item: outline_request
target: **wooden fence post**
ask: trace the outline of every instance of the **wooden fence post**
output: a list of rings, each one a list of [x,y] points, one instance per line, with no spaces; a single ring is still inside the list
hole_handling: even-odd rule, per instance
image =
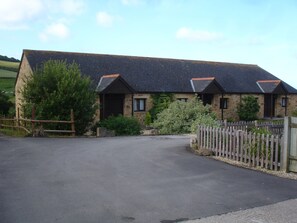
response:
[[[35,121],[35,106],[33,105],[32,109],[32,113],[31,120],[32,118],[31,122],[32,134],[34,134],[35,124],[34,119]]]
[[[288,167],[289,163],[288,164],[289,156],[290,141],[291,129],[290,127],[291,123],[291,117],[285,117],[284,122],[284,130],[283,143],[283,147],[281,153],[282,164],[281,169],[283,171],[288,172],[289,166]]]
[[[75,126],[74,113],[72,108],[71,111],[71,115],[70,113],[71,119],[71,125],[72,135],[74,138],[75,134]]]
[[[278,169],[278,162],[279,156],[278,158],[279,148],[279,137],[277,134],[276,138],[275,151],[275,171],[279,170]]]
[[[198,125],[197,132],[197,140],[196,138],[197,142],[197,146],[199,149],[200,145],[200,125]]]
[[[20,115],[19,106],[17,109],[17,124],[19,128],[20,125]]]

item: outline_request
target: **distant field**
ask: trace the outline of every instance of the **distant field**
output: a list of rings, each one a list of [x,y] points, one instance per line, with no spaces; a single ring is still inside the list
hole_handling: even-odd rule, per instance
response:
[[[19,63],[17,62],[12,62],[4,61],[0,60],[0,90],[5,92],[6,95],[8,95],[11,101],[14,102],[14,89],[15,81],[19,65]]]
[[[3,61],[0,60],[0,66],[4,67],[8,67],[9,69],[9,67],[18,69],[19,65],[19,62],[15,62]]]
[[[0,69],[3,69],[11,71],[16,71],[17,73],[19,65],[19,63],[18,62],[14,62],[2,61],[0,59]]]
[[[17,72],[13,71],[6,70],[2,69],[0,69],[0,78],[16,78]]]

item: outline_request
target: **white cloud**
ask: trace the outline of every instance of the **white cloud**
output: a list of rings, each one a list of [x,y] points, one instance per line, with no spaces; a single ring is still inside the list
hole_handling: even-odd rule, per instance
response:
[[[68,15],[78,15],[82,13],[85,9],[86,5],[85,5],[84,1],[80,0],[64,0],[60,2],[60,7],[62,12]]]
[[[53,18],[63,17],[67,16],[68,17],[75,15],[80,15],[84,11],[86,7],[85,0],[7,0],[1,2],[0,9],[0,29],[21,29],[28,28],[30,23],[31,27],[36,21],[43,22],[49,21],[49,18]]]
[[[43,10],[44,7],[41,0],[10,0],[8,1],[3,1],[1,2],[0,13],[0,29],[18,29],[25,28],[27,27],[26,22],[31,20],[35,18],[41,14]]]
[[[54,23],[46,27],[46,28],[39,36],[42,41],[46,42],[51,38],[62,39],[66,39],[69,35],[69,30],[67,26],[62,23]]]
[[[222,35],[219,33],[206,31],[204,30],[196,30],[189,28],[185,27],[181,27],[176,33],[176,38],[179,39],[184,39],[194,41],[200,41],[205,42],[214,41],[218,40],[222,38]]]
[[[127,5],[136,5],[142,3],[142,0],[121,0],[122,4]]]
[[[115,19],[115,17],[111,15],[106,12],[101,12],[103,11],[96,13],[96,18],[97,22],[100,26],[107,27],[113,26],[112,25]]]

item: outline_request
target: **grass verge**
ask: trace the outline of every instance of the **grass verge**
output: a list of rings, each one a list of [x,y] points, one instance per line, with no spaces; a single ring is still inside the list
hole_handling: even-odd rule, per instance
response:
[[[20,137],[24,137],[28,134],[23,130],[19,129],[7,128],[2,128],[0,129],[0,133],[1,133],[7,136]]]

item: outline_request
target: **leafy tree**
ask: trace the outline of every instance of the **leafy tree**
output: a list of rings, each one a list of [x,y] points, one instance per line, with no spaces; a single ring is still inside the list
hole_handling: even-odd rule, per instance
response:
[[[257,119],[257,113],[259,112],[260,108],[256,97],[252,96],[245,96],[247,97],[243,97],[241,102],[238,104],[237,113],[240,119],[241,120],[248,121],[252,121]]]
[[[0,91],[0,115],[7,115],[9,113],[9,109],[12,107],[13,103],[9,101],[9,97],[6,95],[5,94],[3,91]]]
[[[150,110],[149,112],[151,116],[151,120],[153,121],[157,118],[157,114],[158,114],[168,107],[171,102],[173,102],[173,94],[169,93],[162,93],[158,94],[153,94],[152,96],[153,102],[153,106]]]
[[[55,120],[69,120],[70,114],[70,110],[73,109],[75,122],[76,134],[83,134],[93,119],[95,109],[95,93],[91,88],[91,82],[89,78],[82,76],[78,65],[74,63],[69,64],[65,61],[49,60],[40,67],[34,70],[32,78],[28,79],[23,89],[24,105],[23,109],[27,118],[31,116],[32,107],[35,106],[36,119]],[[62,126],[58,124],[50,127],[65,129],[65,125]]]
[[[215,115],[211,110],[209,105],[204,106],[201,100],[194,98],[187,102],[180,101],[178,100],[171,103],[168,108],[163,111],[157,115],[157,118],[153,124],[153,126],[157,128],[161,134],[174,134],[195,132],[197,130],[197,126],[199,125],[218,126]]]

